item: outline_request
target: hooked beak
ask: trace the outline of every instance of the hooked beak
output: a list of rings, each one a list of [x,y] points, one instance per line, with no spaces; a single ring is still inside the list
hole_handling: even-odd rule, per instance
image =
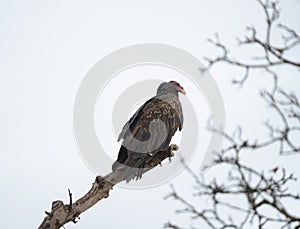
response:
[[[178,91],[180,92],[185,95],[186,95],[186,91],[182,88]]]

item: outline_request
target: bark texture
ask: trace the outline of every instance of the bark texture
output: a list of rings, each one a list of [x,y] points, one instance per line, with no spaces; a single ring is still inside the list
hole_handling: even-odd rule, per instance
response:
[[[64,204],[62,201],[58,200],[52,202],[52,207],[51,212],[45,211],[46,215],[38,229],[58,229],[67,223],[70,222],[76,223],[82,213],[93,206],[102,199],[108,197],[109,193],[113,186],[122,181],[126,180],[126,179],[121,171],[117,172],[112,172],[103,177],[97,176],[90,190],[83,196],[79,199],[73,203],[72,198],[72,194],[69,189],[69,198],[70,200],[68,204]],[[164,160],[173,156],[173,151],[177,151],[178,146],[174,145],[170,145],[168,151],[161,151],[148,160],[144,169],[143,173],[145,173],[161,163]]]

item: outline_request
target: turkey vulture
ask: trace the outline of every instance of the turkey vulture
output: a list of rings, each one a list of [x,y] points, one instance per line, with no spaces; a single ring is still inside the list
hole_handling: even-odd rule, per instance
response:
[[[127,182],[134,178],[138,179],[141,178],[146,160],[150,158],[156,153],[160,151],[164,151],[168,149],[171,140],[176,131],[182,129],[183,121],[182,107],[178,96],[178,92],[185,94],[185,90],[180,84],[175,81],[161,83],[157,90],[157,94],[142,105],[124,126],[118,138],[118,141],[123,140],[121,147],[119,151],[117,161],[112,165],[112,169],[114,172],[119,171],[123,171]]]

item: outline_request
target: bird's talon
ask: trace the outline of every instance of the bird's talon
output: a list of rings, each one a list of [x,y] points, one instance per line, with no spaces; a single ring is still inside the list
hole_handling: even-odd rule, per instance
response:
[[[178,145],[174,144],[172,144],[170,145],[170,149],[171,153],[173,151],[178,151],[179,148]]]

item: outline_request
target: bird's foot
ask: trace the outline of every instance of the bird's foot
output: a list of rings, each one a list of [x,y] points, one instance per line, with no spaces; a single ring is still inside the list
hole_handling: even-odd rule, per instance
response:
[[[169,161],[171,164],[171,158],[175,155],[174,152],[174,151],[178,151],[179,147],[179,146],[175,144],[171,144],[168,149],[169,153],[168,159],[169,157]]]
[[[175,144],[172,144],[169,146],[169,150],[172,151],[178,151],[179,147],[179,146]]]

